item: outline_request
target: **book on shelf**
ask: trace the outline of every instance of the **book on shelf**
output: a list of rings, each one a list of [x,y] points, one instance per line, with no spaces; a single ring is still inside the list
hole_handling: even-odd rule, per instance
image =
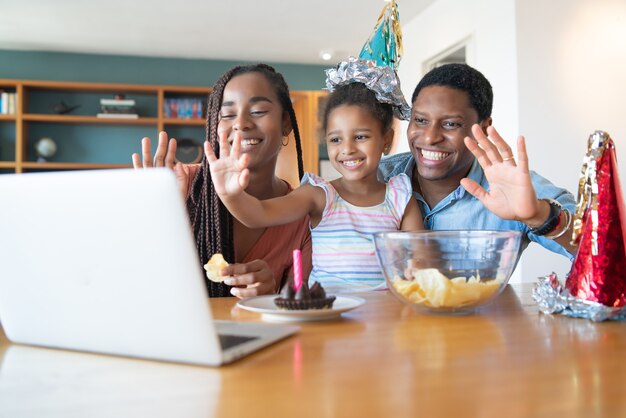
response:
[[[101,113],[127,113],[125,114],[137,113],[135,107],[133,106],[108,106],[102,105],[101,108]]]
[[[138,114],[134,113],[98,113],[97,116],[99,118],[116,118],[131,119],[135,119],[139,117]]]
[[[106,99],[102,98],[104,99],[100,99],[100,105],[103,106],[135,106],[136,104],[135,100],[133,99]]]
[[[100,98],[100,111],[97,115],[97,117],[104,118],[126,118],[124,119],[138,118],[138,113],[135,106],[135,99],[125,99],[122,95],[113,99]]]
[[[17,114],[17,93],[12,92],[0,91],[0,114]]]
[[[204,119],[204,115],[206,112],[206,102],[200,99],[192,98],[186,98],[182,99],[178,98],[165,98],[163,109],[164,118],[187,119]]]

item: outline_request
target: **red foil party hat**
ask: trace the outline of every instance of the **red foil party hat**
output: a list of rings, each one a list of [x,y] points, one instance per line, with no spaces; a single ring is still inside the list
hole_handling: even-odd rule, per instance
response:
[[[626,306],[626,229],[624,203],[617,167],[614,143],[606,132],[597,131],[590,136],[579,184],[578,199],[574,221],[573,243],[578,243],[578,251],[565,284],[571,295],[580,299],[599,303],[608,307],[620,308]]]

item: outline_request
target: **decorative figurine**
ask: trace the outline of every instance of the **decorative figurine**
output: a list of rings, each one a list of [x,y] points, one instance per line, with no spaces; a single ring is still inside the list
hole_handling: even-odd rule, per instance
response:
[[[80,104],[71,106],[67,105],[64,101],[60,101],[60,102],[54,104],[49,107],[57,114],[65,114],[69,113],[78,108],[81,106]]]

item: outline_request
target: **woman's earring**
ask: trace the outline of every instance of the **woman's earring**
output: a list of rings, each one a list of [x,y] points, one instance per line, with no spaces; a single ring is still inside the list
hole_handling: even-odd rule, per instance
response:
[[[287,146],[289,143],[289,136],[284,136],[283,139],[282,144],[283,146]],[[285,143],[285,139],[286,137],[286,141]]]
[[[389,145],[385,147],[384,146],[383,153],[384,155],[388,155],[391,149],[391,146]]]

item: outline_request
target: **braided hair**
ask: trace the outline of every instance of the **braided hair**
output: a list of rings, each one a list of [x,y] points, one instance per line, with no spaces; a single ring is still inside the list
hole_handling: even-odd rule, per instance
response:
[[[202,265],[206,264],[212,255],[220,252],[226,260],[234,260],[234,245],[233,218],[219,199],[211,179],[208,161],[204,157],[201,167],[192,182],[189,195],[186,201],[192,227],[196,240],[196,245]],[[208,97],[206,129],[206,140],[210,142],[215,154],[219,157],[219,142],[217,130],[225,86],[235,76],[254,72],[264,75],[272,86],[284,111],[288,113],[294,133],[298,162],[299,178],[303,177],[302,146],[295,113],[287,84],[283,76],[272,67],[265,64],[237,66],[229,70],[218,79]],[[209,297],[230,296],[230,287],[222,283],[217,283],[206,280]]]

